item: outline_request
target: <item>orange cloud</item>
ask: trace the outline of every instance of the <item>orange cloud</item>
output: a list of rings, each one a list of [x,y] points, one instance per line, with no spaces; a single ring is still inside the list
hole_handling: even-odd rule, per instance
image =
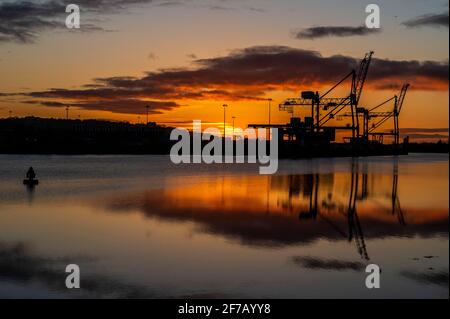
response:
[[[143,104],[153,103],[153,112],[167,111],[188,101],[197,100],[201,101],[224,100],[244,101],[249,100],[264,100],[268,92],[279,91],[298,91],[304,88],[320,88],[334,84],[350,71],[358,67],[359,60],[349,56],[337,55],[326,57],[317,52],[282,46],[258,46],[235,51],[226,56],[214,58],[195,60],[195,68],[165,69],[148,73],[142,77],[133,77],[125,76],[119,77],[99,78],[79,89],[53,89],[22,94],[35,102],[50,106],[61,106],[68,105],[86,109],[106,110],[116,113],[142,113]],[[412,89],[448,91],[448,62],[424,61],[396,61],[384,59],[373,59],[366,87],[377,90],[399,88],[404,81],[411,83]]]

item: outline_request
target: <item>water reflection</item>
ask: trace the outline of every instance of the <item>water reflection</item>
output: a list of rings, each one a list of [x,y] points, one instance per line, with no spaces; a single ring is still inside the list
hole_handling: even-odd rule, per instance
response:
[[[124,157],[104,158],[65,157],[37,159],[35,163],[45,182],[33,191],[25,188],[15,176],[21,176],[24,161],[7,159],[2,163],[13,163],[15,174],[0,170],[0,296],[51,297],[211,297],[284,298],[343,297],[372,298],[448,296],[448,218],[448,158],[407,156],[399,158],[341,159],[281,162],[279,175],[261,176],[249,168],[214,166],[171,169],[163,157]],[[84,287],[81,292],[67,292],[64,285],[66,263],[81,264]],[[383,289],[376,292],[366,290],[363,278],[367,263],[377,263],[383,270]],[[67,166],[72,169],[71,174],[65,174]]]
[[[35,185],[31,184],[23,186],[26,188],[27,194],[28,203],[30,206],[33,202],[35,189]]]
[[[297,256],[293,258],[293,262],[305,268],[315,270],[333,270],[342,271],[349,270],[361,272],[365,270],[365,265],[361,262],[357,262],[337,260],[326,260],[317,258],[307,257],[301,257]]]
[[[175,188],[160,190],[150,190],[143,193],[111,198],[108,202],[108,209],[116,212],[139,211],[149,217],[175,221],[190,221],[199,224],[197,231],[231,238],[247,245],[271,247],[299,244],[307,244],[323,238],[331,241],[344,240],[354,244],[361,260],[370,260],[369,250],[366,243],[366,238],[407,237],[419,236],[423,237],[448,236],[448,207],[406,208],[400,206],[398,162],[393,161],[391,174],[370,173],[366,163],[361,163],[356,159],[351,161],[349,172],[339,172],[296,175],[252,176],[227,176],[201,181],[194,185],[182,186],[179,180]],[[407,185],[409,176],[405,175],[403,185]]]
[[[88,264],[96,261],[93,258],[81,256],[75,256],[60,258],[53,258],[41,256],[34,253],[29,245],[23,242],[7,243],[0,242],[0,281],[15,282],[32,285],[34,282],[42,285],[51,292],[58,292],[58,297],[99,298],[149,298],[156,295],[144,287],[121,282],[103,275],[95,274],[96,275],[83,274],[83,290],[68,290],[65,285],[65,279],[67,274],[64,272],[65,266],[75,260],[85,269],[89,268]],[[27,297],[33,296],[31,288]],[[0,298],[4,291],[0,288]],[[46,295],[42,294],[34,297],[42,297]]]

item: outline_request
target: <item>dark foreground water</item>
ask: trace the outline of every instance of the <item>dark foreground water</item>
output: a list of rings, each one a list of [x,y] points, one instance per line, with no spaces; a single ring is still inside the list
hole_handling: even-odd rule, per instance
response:
[[[333,159],[282,161],[277,175],[260,177],[256,166],[246,165],[217,166],[203,165],[173,166],[167,157],[149,156],[0,156],[0,297],[66,298],[81,297],[159,298],[167,297],[334,298],[448,298],[449,247],[448,236],[448,155],[412,155],[402,157],[383,157],[359,159]],[[382,268],[381,289],[371,291],[365,287],[365,267],[373,262]],[[68,290],[65,286],[65,266],[74,263],[81,267],[81,290]],[[30,164],[35,168],[41,183],[32,190],[22,185],[23,176]]]

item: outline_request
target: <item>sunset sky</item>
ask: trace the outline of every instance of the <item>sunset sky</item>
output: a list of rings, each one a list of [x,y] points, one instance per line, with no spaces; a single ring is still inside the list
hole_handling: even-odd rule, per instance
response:
[[[189,127],[188,122],[198,119],[210,124],[223,122],[222,104],[228,104],[227,121],[230,126],[232,116],[236,116],[236,126],[245,127],[249,123],[265,123],[268,117],[267,99],[272,97],[272,123],[287,123],[291,114],[278,111],[278,104],[288,97],[297,97],[300,91],[311,89],[323,92],[351,70],[368,51],[376,51],[360,105],[371,107],[397,94],[402,84],[408,81],[411,85],[400,120],[402,128],[448,128],[448,46],[448,1],[398,0],[394,1],[380,0],[375,2],[381,7],[381,31],[369,32],[363,26],[366,17],[365,8],[369,1],[357,0],[336,1],[332,0],[301,1],[295,0],[181,0],[177,1],[135,0],[75,0],[68,2],[60,0],[18,1],[0,0],[0,117],[8,117],[10,111],[16,116],[65,117],[65,106],[71,105],[70,117],[123,120],[134,122],[145,120],[145,105],[151,105],[150,121]],[[81,7],[81,30],[65,29],[65,4],[76,3]],[[340,98],[348,94],[350,83],[346,83],[336,93]]]

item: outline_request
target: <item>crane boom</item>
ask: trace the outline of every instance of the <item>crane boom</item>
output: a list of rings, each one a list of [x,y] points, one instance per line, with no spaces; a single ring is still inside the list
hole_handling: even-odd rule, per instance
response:
[[[394,120],[394,129],[393,133],[394,139],[394,144],[397,145],[399,144],[400,131],[399,126],[399,116],[403,106],[407,91],[410,85],[408,84],[404,84],[401,89],[400,94],[395,96],[390,100],[394,99],[394,106],[393,111],[389,112],[373,112],[371,111],[379,107],[378,106],[369,110],[369,118],[382,117],[382,119],[376,123],[372,125],[372,127],[369,131],[370,134],[381,134],[372,132],[374,131],[392,117]],[[383,102],[380,106],[384,104]]]
[[[358,73],[355,78],[353,82],[352,89],[352,93],[354,97],[354,103],[356,107],[358,106],[366,79],[368,72],[369,67],[374,53],[375,52],[371,51],[370,52],[366,54],[363,60],[361,61]]]
[[[403,105],[405,98],[407,92],[410,85],[411,84],[404,84],[402,88],[398,99],[398,103],[397,107],[398,113],[400,113],[403,106]]]
[[[281,105],[280,103],[279,109],[285,111],[291,110],[293,106],[309,106],[311,105],[311,101],[310,99],[298,98],[287,98]],[[334,107],[337,105],[343,105],[345,102],[345,105],[349,105],[350,101],[346,98],[321,98],[320,101],[320,106],[323,107]]]

